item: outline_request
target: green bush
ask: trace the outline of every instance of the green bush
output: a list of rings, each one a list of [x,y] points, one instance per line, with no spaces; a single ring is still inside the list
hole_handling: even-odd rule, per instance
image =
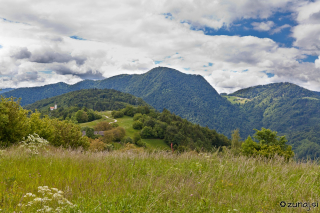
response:
[[[251,139],[250,135],[243,144],[242,142],[241,149],[242,153],[248,156],[262,156],[268,158],[272,158],[276,155],[281,156],[288,160],[294,156],[294,152],[292,151],[292,147],[288,145],[286,145],[287,140],[285,136],[277,136],[277,132],[272,130],[263,128],[260,130],[255,129],[256,132],[254,138],[258,140],[259,144]]]
[[[134,121],[132,126],[134,129],[141,130],[143,127],[143,123],[141,121],[137,120],[138,121]]]
[[[5,98],[1,96],[0,107],[0,142],[1,142],[0,146],[7,147],[13,144],[18,142],[24,137],[28,135],[28,126],[29,122],[27,117],[28,111],[23,109],[20,105],[20,98],[19,100],[15,98],[11,97],[12,98]]]
[[[119,118],[120,118],[124,116],[124,113],[121,111],[112,111],[112,113],[111,113],[113,118],[116,118],[114,119]]]
[[[81,110],[80,110],[78,111],[77,111],[75,115],[78,122],[79,123],[83,123],[88,122],[89,119],[87,113],[85,111]]]
[[[140,113],[136,113],[133,118],[134,122],[135,121],[139,120],[142,116],[142,114]]]
[[[153,136],[152,132],[153,132],[152,128],[148,126],[145,126],[141,131],[141,137],[144,138],[152,138]]]

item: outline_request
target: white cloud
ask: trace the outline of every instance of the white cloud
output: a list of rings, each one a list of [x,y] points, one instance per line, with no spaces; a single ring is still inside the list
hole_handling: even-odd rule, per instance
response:
[[[319,55],[318,59],[315,60],[315,66],[316,68],[320,68],[320,57]]]
[[[287,80],[305,85],[309,88],[316,88],[320,83],[318,68],[313,64],[296,62],[305,52],[295,48],[280,48],[277,43],[270,39],[250,36],[209,36],[200,31],[192,31],[190,27],[202,28],[206,26],[216,28],[228,26],[237,20],[253,18],[268,18],[277,11],[284,11],[294,8],[304,14],[302,8],[308,5],[298,3],[305,1],[285,0],[271,0],[267,1],[253,0],[224,0],[176,1],[156,0],[144,1],[139,0],[105,1],[66,1],[58,0],[50,1],[2,0],[0,10],[1,17],[14,21],[10,22],[0,19],[0,43],[3,47],[0,51],[0,76],[0,87],[9,87],[34,86],[63,81],[67,83],[75,83],[85,78],[99,79],[125,73],[142,73],[156,66],[153,61],[162,61],[161,66],[168,66],[187,73],[200,74],[206,77],[209,82],[220,91],[231,91],[244,87],[276,81]],[[255,25],[260,30],[272,30],[275,24],[271,22],[263,22]],[[294,30],[293,35],[298,38],[297,45],[303,44],[310,35],[296,35]],[[273,30],[274,34],[289,26],[283,25]],[[82,41],[69,38],[74,35],[88,40]],[[306,14],[306,18],[298,18],[302,24],[310,19]],[[275,74],[274,78],[269,78],[262,71]],[[165,13],[173,14],[171,18],[166,18]],[[50,75],[41,71],[53,71]],[[241,72],[247,68],[249,72]],[[214,65],[208,67],[209,62]],[[307,21],[306,24],[314,23]]]
[[[283,29],[287,28],[291,28],[292,27],[288,24],[285,24],[272,30],[271,34],[273,34],[280,33]]]
[[[254,28],[254,30],[261,31],[268,31],[274,26],[274,22],[272,21],[269,21],[265,22],[253,22],[252,25]]]
[[[310,2],[303,4],[299,7],[296,8],[297,14],[297,19],[298,25],[293,28],[293,36],[296,40],[294,43],[294,45],[304,50],[311,55],[316,54],[320,54],[320,1],[316,1],[314,2]]]

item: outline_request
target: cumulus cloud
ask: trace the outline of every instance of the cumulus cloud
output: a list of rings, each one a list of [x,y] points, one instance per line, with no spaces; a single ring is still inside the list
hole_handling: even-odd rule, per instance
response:
[[[254,30],[261,31],[268,31],[274,26],[274,22],[272,21],[269,21],[265,22],[253,22],[252,25],[254,28]]]
[[[318,59],[315,60],[315,67],[320,69],[320,57],[319,55]]]
[[[273,34],[280,33],[283,29],[287,28],[291,28],[292,27],[288,24],[285,24],[272,30],[271,34]]]
[[[5,78],[0,78],[0,83],[10,87],[10,83],[19,86],[27,85],[25,79],[30,79],[30,84],[37,85],[63,81],[67,83],[75,83],[83,79],[100,79],[124,73],[143,73],[156,66],[154,61],[161,61],[159,65],[171,67],[187,73],[203,75],[213,86],[222,91],[229,91],[257,84],[286,80],[304,85],[308,88],[315,88],[320,84],[319,73],[319,59],[315,63],[302,63],[298,62],[309,49],[317,53],[316,44],[318,44],[317,29],[318,11],[312,9],[317,7],[316,2],[312,3],[302,0],[246,0],[240,1],[236,0],[168,1],[163,0],[137,1],[128,0],[118,1],[67,1],[57,0],[49,3],[40,1],[19,2],[10,0],[2,0],[0,11],[2,17],[15,21],[11,23],[1,21],[1,29],[0,40],[4,47],[0,49],[0,74],[10,76]],[[298,25],[292,29],[298,48],[283,48],[271,39],[251,36],[242,36],[206,35],[201,31],[195,31],[190,28],[200,29],[206,26],[217,29],[230,26],[235,21],[250,19],[266,19],[272,16],[276,11],[296,11]],[[276,28],[276,24],[270,21],[252,24],[257,30],[277,33],[291,26],[283,25]],[[52,74],[38,73],[46,70],[53,70]],[[75,36],[87,39],[83,40],[73,39],[69,36]],[[273,73],[275,77],[269,78],[265,73]],[[20,76],[21,83],[14,75]]]
[[[31,52],[25,47],[23,47],[20,49],[11,56],[12,57],[17,59],[21,59],[30,58],[31,54]]]
[[[59,52],[52,49],[42,48],[44,49],[37,50],[33,53],[30,59],[31,62],[42,63],[55,63],[53,62],[61,63],[65,63],[75,60],[78,65],[83,65],[86,59],[84,56],[76,56],[74,57],[70,55],[70,53],[63,52]]]
[[[320,1],[311,2],[311,1],[307,3],[300,6],[296,8],[297,14],[297,19],[298,25],[293,28],[293,36],[296,40],[293,45],[303,49],[311,54],[320,54],[320,44],[319,46],[320,40]]]

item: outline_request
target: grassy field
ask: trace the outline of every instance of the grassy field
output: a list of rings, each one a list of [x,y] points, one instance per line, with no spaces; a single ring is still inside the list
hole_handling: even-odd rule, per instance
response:
[[[125,116],[121,118],[117,118],[117,124],[122,127],[126,130],[126,137],[131,137],[132,139],[135,132],[139,132],[141,130],[136,130],[132,128],[133,120],[133,118],[128,116]],[[155,149],[153,148],[169,150],[171,148],[161,139],[142,139],[143,142],[146,142],[148,148]],[[114,120],[111,116],[111,111],[106,111],[104,112],[99,112],[100,114],[104,116],[108,116],[110,118],[104,118],[94,121],[80,124],[81,127],[87,126],[90,127],[94,127],[97,123],[102,121],[104,120],[108,122],[113,122]]]
[[[320,202],[320,175],[319,166],[314,163],[298,163],[294,162],[284,163],[282,159],[268,160],[239,157],[228,154],[213,153],[209,154],[186,153],[178,155],[167,152],[147,152],[133,147],[113,152],[94,153],[51,148],[48,152],[44,152],[36,156],[31,156],[14,147],[2,152],[0,159],[0,212],[35,212],[40,209],[49,208],[56,209],[59,205],[65,207],[65,212],[187,212],[217,212],[221,213],[238,212],[305,212],[310,208],[306,207],[293,208],[288,206],[291,202],[305,202],[310,204]],[[58,197],[53,189],[64,191],[59,193],[72,204],[68,205],[55,202]],[[38,186],[47,186],[47,196],[38,192]],[[311,212],[320,212],[319,207],[310,207]],[[286,202],[287,207],[280,207],[280,201]],[[45,199],[44,195],[53,199],[51,200]],[[34,193],[34,197],[26,193]]]
[[[250,99],[237,97],[238,96],[221,96],[227,98],[227,100],[231,102],[233,104],[239,104],[237,103],[241,104],[244,104],[249,101],[250,101]]]

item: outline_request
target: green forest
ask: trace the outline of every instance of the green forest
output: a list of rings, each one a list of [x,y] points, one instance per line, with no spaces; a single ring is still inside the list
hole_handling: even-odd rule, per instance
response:
[[[38,109],[42,112],[47,110],[49,116],[49,107],[57,103],[58,108],[77,107],[71,110],[77,111],[85,107],[94,111],[109,110],[118,110],[127,106],[115,95],[111,104],[110,98],[98,100],[99,96],[83,92],[81,98],[75,95],[71,97],[57,96],[68,92],[91,88],[103,89],[107,88],[129,93],[137,97],[127,97],[128,104],[135,105],[141,105],[148,104],[155,109],[161,112],[165,109],[195,124],[212,129],[231,138],[232,130],[239,129],[240,136],[244,139],[255,134],[254,129],[260,129],[264,127],[276,131],[281,135],[287,135],[288,143],[292,145],[299,158],[308,157],[320,157],[320,134],[319,127],[320,115],[319,111],[320,107],[319,93],[311,91],[290,83],[278,83],[261,86],[257,86],[243,89],[228,95],[219,95],[216,91],[201,75],[188,75],[166,67],[158,67],[140,75],[119,75],[99,81],[86,80],[73,85],[61,83],[32,88],[22,88],[3,93],[7,97],[22,97],[21,104],[27,109]],[[53,116],[61,119],[72,118],[72,113],[60,109],[64,113],[51,112]],[[41,102],[34,102],[41,99]]]

